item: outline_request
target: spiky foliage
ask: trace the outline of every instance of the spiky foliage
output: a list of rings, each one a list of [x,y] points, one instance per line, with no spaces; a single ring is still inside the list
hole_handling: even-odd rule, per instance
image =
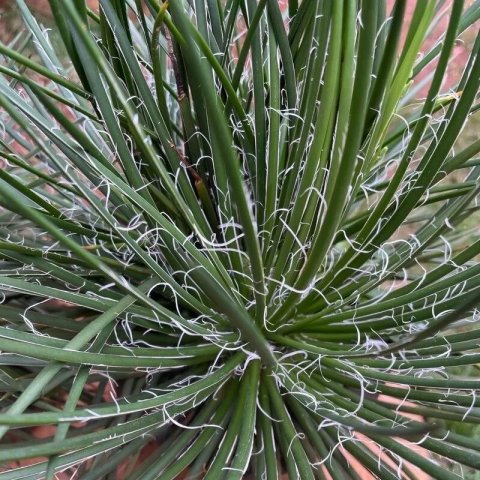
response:
[[[418,478],[416,467],[436,479],[458,478],[480,468],[480,442],[459,432],[458,425],[480,423],[479,380],[465,377],[464,368],[480,362],[476,304],[480,290],[480,241],[476,225],[480,140],[458,150],[455,142],[469,116],[477,109],[480,78],[479,36],[457,87],[446,93],[441,88],[457,37],[480,17],[480,3],[418,1],[410,24],[404,20],[406,1],[398,0],[390,15],[385,2],[376,0],[289,1],[287,12],[277,0],[184,1],[102,0],[99,15],[87,10],[83,0],[50,0],[64,51],[55,51],[45,31],[19,0],[27,32],[1,48],[0,100],[2,125],[0,186],[1,242],[0,372],[2,395],[0,460],[6,463],[0,480],[53,478],[60,470],[83,480],[110,478],[121,470],[129,480],[189,478],[288,478],[364,478],[361,469],[349,467],[352,458],[381,479]],[[450,19],[441,41],[419,57],[425,37],[443,14]],[[38,427],[49,426],[50,437],[39,441]],[[415,80],[432,64],[435,72],[421,82]],[[428,95],[419,103],[418,90],[428,83]],[[26,458],[36,458],[34,466],[14,464]],[[138,455],[148,443],[150,453],[138,463]]]

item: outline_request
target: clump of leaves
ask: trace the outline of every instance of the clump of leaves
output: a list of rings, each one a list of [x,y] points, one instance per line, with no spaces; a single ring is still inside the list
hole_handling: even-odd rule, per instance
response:
[[[416,478],[420,470],[436,479],[450,479],[480,469],[480,444],[451,425],[480,423],[479,380],[462,376],[462,367],[480,362],[477,302],[480,294],[480,241],[474,219],[478,208],[480,139],[457,150],[455,142],[469,116],[477,109],[480,80],[480,36],[476,40],[456,89],[445,93],[441,88],[457,37],[480,18],[480,3],[418,1],[410,23],[405,22],[406,0],[397,0],[391,13],[381,0],[288,1],[288,10],[275,0],[170,0],[101,0],[99,14],[88,10],[84,0],[49,0],[68,61],[52,48],[47,31],[39,25],[22,0],[17,0],[27,31],[0,49],[0,101],[2,122],[0,188],[0,239],[2,303],[0,309],[1,459],[5,467],[0,480],[50,478],[62,471],[86,480],[108,478],[122,470],[129,480],[188,478],[302,478],[360,478],[359,464],[381,479]],[[422,44],[437,20],[446,14],[450,20],[441,40],[421,57]],[[38,441],[34,433],[39,426],[49,426],[50,437]],[[419,104],[416,93],[428,83],[428,96]],[[418,82],[421,73],[434,63],[433,73]],[[138,456],[147,444],[151,455]],[[29,457],[37,463],[22,467]]]

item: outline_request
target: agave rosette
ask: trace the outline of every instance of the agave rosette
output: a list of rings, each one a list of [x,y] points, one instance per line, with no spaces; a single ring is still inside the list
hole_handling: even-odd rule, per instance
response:
[[[278,478],[284,471],[292,478],[360,478],[359,468],[348,468],[353,460],[381,479],[417,478],[419,470],[436,479],[452,479],[480,469],[480,442],[469,434],[480,421],[480,383],[473,373],[480,358],[477,303],[480,291],[480,242],[476,225],[480,140],[458,147],[457,138],[477,107],[480,78],[480,36],[472,42],[471,53],[457,86],[446,93],[441,87],[457,38],[479,20],[480,3],[417,1],[410,23],[405,22],[406,1],[398,0],[390,13],[385,1],[290,1],[286,10],[276,0],[180,1],[101,0],[100,12],[88,11],[83,0],[50,0],[63,50],[53,47],[47,30],[41,27],[22,0],[17,1],[27,32],[0,46],[0,116],[3,132],[0,142],[1,263],[0,370],[2,397],[0,460],[6,465],[0,479],[54,478],[56,472],[76,473],[82,480],[106,478],[125,467],[129,480],[162,478]],[[449,24],[432,49],[421,50],[435,23],[446,14]],[[51,437],[38,442],[33,433],[38,426],[51,426]],[[156,452],[139,462],[138,454],[148,443]],[[426,98],[418,102],[420,88],[426,88]],[[36,458],[34,465],[22,466],[26,458]],[[421,74],[435,64],[428,77]]]

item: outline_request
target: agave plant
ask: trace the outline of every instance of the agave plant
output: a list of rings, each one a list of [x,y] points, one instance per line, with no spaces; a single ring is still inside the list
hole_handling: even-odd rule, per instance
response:
[[[405,21],[406,0],[396,0],[392,10],[381,0],[310,1],[242,0],[101,0],[99,12],[88,10],[85,0],[50,0],[61,49],[29,11],[23,0],[17,1],[26,29],[0,48],[0,116],[3,131],[0,143],[0,241],[2,302],[0,306],[1,480],[71,478],[90,479],[272,479],[421,478],[449,479],[467,477],[480,469],[480,441],[470,434],[480,422],[480,382],[475,376],[480,357],[477,302],[480,294],[478,208],[480,139],[459,148],[457,139],[470,116],[477,110],[480,81],[480,35],[474,41],[458,85],[447,91],[442,86],[457,38],[480,18],[480,2],[418,0],[410,22]],[[448,17],[448,25],[437,43],[425,51],[423,43],[439,20]]]

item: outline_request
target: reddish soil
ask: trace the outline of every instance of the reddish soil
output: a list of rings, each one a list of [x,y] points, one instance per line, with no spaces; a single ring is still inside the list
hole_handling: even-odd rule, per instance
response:
[[[463,33],[454,48],[442,88],[442,92],[448,92],[457,83],[468,60],[470,52],[470,48],[480,27],[480,22],[476,22],[473,26]],[[428,52],[437,42],[440,36],[447,30],[452,0],[448,0],[442,10],[444,14],[432,29],[428,37],[424,42],[422,52]],[[436,62],[433,62],[417,77],[416,82],[420,82],[435,70]],[[417,0],[407,0],[406,20],[410,20],[417,4]],[[428,89],[428,84],[420,90],[419,97],[426,96]],[[387,0],[387,4],[389,9],[393,7],[395,0]],[[465,3],[465,9],[473,3],[473,0],[467,0]],[[405,30],[404,36],[407,34]]]

